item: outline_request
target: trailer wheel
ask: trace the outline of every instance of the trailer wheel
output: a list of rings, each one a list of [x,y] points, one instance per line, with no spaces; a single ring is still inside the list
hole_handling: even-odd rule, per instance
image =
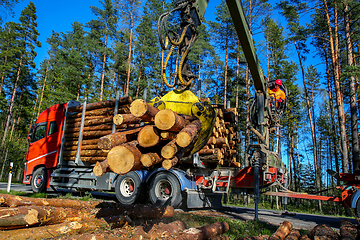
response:
[[[360,196],[357,200],[356,204],[355,213],[358,218],[359,218],[360,214]]]
[[[174,207],[178,207],[181,205],[182,199],[181,187],[179,182],[177,178],[172,174],[168,172],[160,172],[153,178],[150,184],[149,195],[150,199],[153,204],[162,205],[169,205]]]
[[[130,172],[124,175],[121,175],[117,178],[115,186],[115,190],[116,196],[119,202],[123,204],[132,204],[136,201],[140,194],[142,185],[139,176],[134,172]]]
[[[31,182],[31,186],[34,193],[39,193],[44,192],[46,191],[47,179],[47,175],[46,170],[44,167],[40,167],[33,172]]]

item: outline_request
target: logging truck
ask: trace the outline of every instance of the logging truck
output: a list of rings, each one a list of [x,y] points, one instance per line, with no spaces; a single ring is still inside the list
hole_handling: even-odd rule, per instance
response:
[[[169,89],[174,89],[163,96],[154,98],[149,102],[139,99],[132,101],[130,96],[102,102],[91,103],[71,101],[65,104],[57,104],[42,112],[30,129],[28,138],[30,146],[26,156],[24,182],[31,185],[34,192],[44,191],[48,188],[66,188],[76,190],[87,190],[114,191],[119,202],[128,204],[147,199],[154,204],[190,207],[188,208],[217,207],[221,205],[222,195],[231,189],[235,192],[254,191],[256,214],[259,200],[259,187],[276,183],[281,184],[285,183],[287,172],[277,153],[270,150],[270,138],[269,129],[279,129],[278,121],[281,109],[275,113],[271,111],[266,82],[260,68],[251,36],[240,4],[238,0],[226,0],[253,79],[256,92],[251,107],[249,128],[254,135],[254,139],[247,149],[247,167],[242,167],[239,160],[237,124],[236,111],[220,106],[212,105],[209,100],[202,100],[189,90],[195,77],[190,71],[187,55],[198,34],[197,29],[203,18],[208,0],[181,0],[175,9],[160,16],[158,28],[160,45],[168,54],[162,68],[162,80]],[[169,84],[167,64],[176,47],[180,58],[179,66],[171,69],[179,69],[169,75],[175,77],[172,84]],[[179,34],[167,29],[167,21],[174,11],[179,11],[181,16]]]

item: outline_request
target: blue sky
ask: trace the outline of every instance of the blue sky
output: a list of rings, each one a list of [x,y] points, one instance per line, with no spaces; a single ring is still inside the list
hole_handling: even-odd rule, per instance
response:
[[[59,1],[39,0],[33,0],[37,10],[37,14],[38,30],[40,34],[38,40],[42,43],[42,47],[36,50],[38,55],[35,60],[37,67],[47,56],[47,50],[48,46],[46,40],[52,33],[52,31],[59,32],[71,31],[71,24],[77,21],[81,23],[85,23],[95,18],[91,11],[90,6],[100,6],[99,0],[63,0]],[[8,16],[5,20],[5,22],[10,21],[18,21],[21,11],[32,1],[28,0],[21,0],[16,6],[14,10],[15,14],[14,18]],[[219,4],[219,0],[214,0],[209,3],[206,13],[207,20],[209,19],[215,10],[215,5]]]

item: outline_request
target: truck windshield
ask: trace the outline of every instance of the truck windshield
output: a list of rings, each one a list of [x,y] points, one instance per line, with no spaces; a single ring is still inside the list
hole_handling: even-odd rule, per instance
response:
[[[45,123],[41,123],[37,124],[34,135],[32,141],[33,142],[35,142],[45,137],[46,136],[47,122],[43,122]]]

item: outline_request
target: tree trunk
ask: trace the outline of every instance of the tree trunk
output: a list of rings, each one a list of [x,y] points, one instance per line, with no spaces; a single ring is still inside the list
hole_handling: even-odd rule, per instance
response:
[[[187,122],[183,117],[179,115],[175,112],[169,109],[165,109],[160,111],[155,115],[155,126],[161,130],[165,130],[169,131],[178,132],[182,130],[185,126]]]
[[[102,118],[96,117],[88,119],[90,118],[84,120],[84,124],[85,128],[87,126],[98,125],[108,123],[112,123],[113,119],[113,117],[106,117]],[[77,122],[69,123],[67,121],[67,127],[70,128],[74,128],[79,127],[81,126],[81,122]]]
[[[110,124],[104,124],[92,126],[88,126],[83,128],[83,130],[84,132],[89,131],[93,131],[97,130],[98,131],[111,130],[112,128],[112,124],[108,123]],[[75,133],[80,131],[80,127],[75,127],[73,128],[66,128],[65,132],[66,134]]]
[[[332,130],[331,134],[332,136],[332,140],[334,148],[334,152],[335,164],[336,172],[340,172],[339,165],[339,161],[337,152],[338,152],[337,142],[336,133],[336,127],[334,119],[335,119],[334,113],[333,98],[332,93],[332,89],[330,77],[330,71],[329,69],[328,58],[325,44],[323,41],[323,49],[325,57],[326,68],[327,82],[329,99],[330,111],[330,115]],[[337,180],[337,181],[339,185],[339,180]]]
[[[3,176],[3,173],[4,167],[6,163],[5,161],[2,161],[2,157],[4,154],[4,148],[6,140],[8,129],[9,131],[9,127],[12,115],[12,111],[14,106],[15,99],[17,87],[20,77],[20,72],[22,64],[23,55],[21,55],[19,63],[17,70],[16,77],[14,84],[11,98],[9,102],[9,106],[7,112],[5,123],[5,126],[2,140],[0,148],[0,162],[4,163],[2,165],[1,175],[0,173],[0,175]]]
[[[102,175],[110,170],[109,167],[107,160],[107,159],[101,162],[96,162],[96,163],[93,169],[93,173],[98,177],[102,176]]]
[[[359,150],[359,133],[358,128],[357,105],[355,79],[353,75],[350,78],[349,88],[350,90],[350,95],[351,125],[351,129],[352,149],[353,167],[353,171],[359,170],[360,157]],[[352,67],[354,66],[353,55],[353,49],[352,45],[350,28],[349,11],[348,0],[343,0],[344,7],[345,29],[346,40],[347,50],[347,55],[348,65]]]
[[[150,105],[143,100],[142,99],[138,99],[134,101],[133,101],[130,107],[130,112],[136,117],[140,118],[144,121],[147,122],[151,122],[153,121],[155,116],[159,111],[158,109]]]
[[[117,146],[124,143],[132,141],[136,139],[138,134],[144,127],[140,127],[136,128],[113,133],[102,137],[99,139],[98,144],[99,149],[104,149],[109,150],[116,146]]]
[[[118,114],[114,116],[113,120],[114,124],[120,126],[118,125],[129,123],[131,124],[140,123],[142,119],[140,118],[138,118],[131,114]]]
[[[99,161],[103,161],[107,159],[106,158],[105,156],[81,156],[80,159],[81,161],[91,163],[95,163]],[[76,159],[77,158],[73,155],[74,156],[64,156],[63,159],[65,161],[75,161]]]
[[[160,138],[159,133],[157,129],[154,125],[145,125],[142,130],[138,133],[137,140],[140,146],[143,147],[147,148],[148,147],[152,147],[160,143]]]
[[[134,22],[133,15],[133,11],[134,11],[133,7],[133,3],[131,0],[130,9],[130,33],[129,44],[128,61],[128,65],[126,83],[126,87],[125,96],[128,96],[129,92],[129,87],[131,71],[131,59],[132,47],[133,29]]]
[[[199,132],[201,128],[201,122],[200,120],[196,120],[184,127],[179,133],[176,138],[176,143],[181,147],[186,147],[190,145],[194,140],[195,139],[197,139]]]
[[[161,152],[161,156],[165,158],[166,159],[170,159],[174,157],[175,155],[180,149],[176,144],[176,138],[168,143],[163,147],[162,146]]]
[[[47,76],[49,65],[50,58],[49,57],[45,73],[44,80],[41,93],[39,103],[38,111],[36,119],[38,116],[39,118],[41,107],[42,101],[45,88],[47,77]]]
[[[140,161],[140,158],[142,154],[138,148],[138,141],[134,140],[134,141],[122,144],[122,145],[112,148],[108,154],[107,158],[110,169],[114,172],[120,174],[125,174],[131,171],[140,169],[142,165]]]
[[[82,140],[82,146],[85,145],[96,145],[98,144],[98,140],[100,139],[90,139],[86,140]],[[67,146],[76,146],[78,145],[78,141],[66,141],[64,144],[65,148]]]
[[[165,170],[169,170],[170,169],[174,166],[179,162],[179,160],[175,155],[175,157],[171,159],[167,159],[162,162],[162,166]]]
[[[88,221],[72,222],[68,222],[54,225],[38,227],[34,228],[26,229],[22,229],[7,231],[0,231],[0,238],[3,239],[14,240],[21,239],[44,239],[57,237],[63,235],[73,235],[85,232],[89,232],[101,229],[105,229],[109,228],[109,226],[104,219],[94,219]]]
[[[53,198],[35,198],[18,196],[14,195],[4,194],[0,194],[0,203],[2,207],[6,206],[12,208],[20,206],[45,206],[62,207],[75,208],[79,209],[84,208],[93,208],[98,207],[96,206],[102,202],[92,201],[82,201],[66,199],[61,199],[61,200]]]
[[[104,45],[105,49],[103,57],[102,70],[101,80],[100,93],[100,101],[102,101],[103,95],[104,80],[105,74],[106,58],[107,45],[108,35],[106,33],[105,37],[105,40]],[[107,26],[106,29],[107,31]]]
[[[284,221],[277,230],[269,239],[270,240],[281,240],[285,239],[285,238],[292,230],[292,224],[290,222],[286,221]]]
[[[154,153],[146,153],[148,154],[143,154],[140,159],[140,160],[144,167],[150,167],[155,165],[163,161],[163,159],[158,155],[160,154]]]
[[[342,161],[343,173],[348,173],[348,163],[347,140],[345,124],[345,116],[343,98],[341,90],[340,79],[339,64],[338,60],[340,56],[337,55],[337,50],[338,48],[336,43],[334,47],[334,42],[333,34],[331,26],[330,18],[327,5],[327,1],[323,0],[325,12],[326,13],[327,23],[329,35],[332,61],[335,79],[334,81],[335,85],[336,98],[338,113],[340,132],[341,145],[342,153]],[[335,31],[335,36],[337,36],[337,31]],[[337,15],[334,17],[337,18]]]
[[[104,136],[112,133],[112,130],[106,130],[100,131],[96,130],[94,131],[84,131],[83,134],[83,138],[97,138],[102,137]],[[80,132],[74,132],[72,133],[66,133],[65,136],[67,138],[75,138],[79,137]]]
[[[347,220],[342,220],[340,223],[340,234],[342,239],[353,239],[355,240],[357,236],[357,230],[356,226]]]
[[[229,231],[229,225],[225,222],[217,222],[212,224],[195,229],[197,228],[192,228],[188,229],[177,235],[173,236],[171,236],[171,239],[184,240],[196,240],[194,239],[201,240],[212,239],[218,235],[224,234],[225,233]]]
[[[317,154],[317,146],[315,129],[315,125],[312,113],[312,109],[315,106],[311,106],[310,102],[309,95],[305,79],[305,74],[303,66],[302,61],[301,55],[299,49],[295,40],[294,39],[294,44],[297,52],[301,70],[302,74],[305,97],[306,102],[309,121],[311,132],[313,147],[313,153],[316,182],[316,185],[319,192],[321,189],[321,173],[319,167],[318,159]],[[320,201],[319,200],[320,206],[320,211],[322,214],[322,210]],[[292,33],[293,35],[294,37],[294,33]]]
[[[88,157],[94,157],[92,156],[101,157],[106,157],[107,155],[107,153],[102,151],[103,150],[82,150],[81,149],[80,154],[83,157],[87,156]],[[78,151],[64,151],[63,154],[64,157],[73,156],[75,156],[77,152]]]
[[[103,101],[91,103],[87,103],[86,108],[87,111],[97,109],[109,107],[114,107],[115,105],[116,100],[114,99],[112,100]],[[132,102],[132,97],[128,96],[129,97],[123,97],[119,99],[119,108],[121,108],[121,105],[131,104]],[[68,108],[68,111],[71,112],[81,112],[83,108],[83,105],[78,105],[80,106],[76,106]]]

